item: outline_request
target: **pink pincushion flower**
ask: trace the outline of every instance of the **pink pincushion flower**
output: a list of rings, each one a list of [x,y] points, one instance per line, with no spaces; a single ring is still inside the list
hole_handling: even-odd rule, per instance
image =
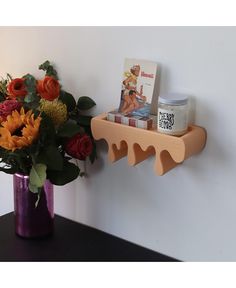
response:
[[[5,101],[0,103],[0,122],[6,121],[8,115],[9,115],[15,110],[20,111],[22,104],[16,100],[14,99],[10,100],[5,100]]]

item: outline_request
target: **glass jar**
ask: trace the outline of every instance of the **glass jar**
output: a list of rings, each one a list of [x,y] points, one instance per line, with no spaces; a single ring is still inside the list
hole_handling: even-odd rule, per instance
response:
[[[180,136],[187,132],[188,124],[188,96],[182,94],[174,94],[160,95],[158,102],[158,118],[157,116],[158,123],[157,128],[158,132],[171,135]]]

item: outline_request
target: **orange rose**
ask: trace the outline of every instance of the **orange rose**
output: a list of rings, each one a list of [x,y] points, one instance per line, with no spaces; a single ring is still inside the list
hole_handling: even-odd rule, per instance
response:
[[[37,90],[41,97],[47,100],[52,101],[57,98],[59,97],[60,87],[59,82],[54,78],[50,76],[45,76],[45,78],[41,80],[37,81]]]
[[[17,79],[13,79],[8,85],[7,89],[9,97],[13,99],[17,97],[22,97],[26,96],[27,92],[26,87],[24,81],[24,79],[20,78],[15,78]]]

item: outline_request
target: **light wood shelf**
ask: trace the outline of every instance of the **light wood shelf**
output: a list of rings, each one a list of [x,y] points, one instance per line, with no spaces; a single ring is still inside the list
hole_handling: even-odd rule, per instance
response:
[[[204,147],[206,143],[206,131],[204,128],[197,126],[190,126],[187,133],[185,135],[178,137],[159,133],[155,130],[146,130],[112,122],[106,120],[107,113],[104,113],[93,118],[91,125],[93,136],[96,140],[105,139],[108,144],[108,157],[111,162],[115,162],[122,158],[127,156],[129,165],[133,166],[143,161],[152,155],[155,155],[154,171],[159,175],[162,175],[181,163],[192,155],[199,153]]]

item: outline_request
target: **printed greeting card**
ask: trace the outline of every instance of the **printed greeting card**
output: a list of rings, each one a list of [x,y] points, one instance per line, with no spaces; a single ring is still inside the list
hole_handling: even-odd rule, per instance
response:
[[[149,117],[150,112],[156,111],[156,107],[152,109],[152,105],[157,105],[157,101],[153,102],[153,96],[156,91],[155,87],[159,81],[159,76],[157,64],[153,62],[145,60],[131,59],[125,59],[123,76],[122,83],[121,95],[120,104],[118,112],[124,115],[136,116],[143,117]]]

